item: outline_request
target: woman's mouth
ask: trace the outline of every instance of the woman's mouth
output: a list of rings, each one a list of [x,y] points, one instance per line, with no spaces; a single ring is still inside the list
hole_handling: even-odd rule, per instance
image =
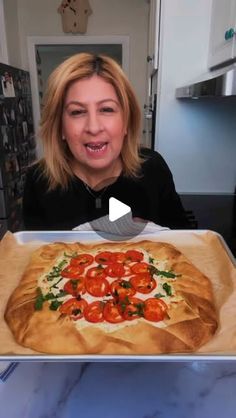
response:
[[[92,142],[90,143],[85,144],[86,149],[89,154],[102,154],[106,150],[108,142],[100,142],[94,143],[96,142]]]

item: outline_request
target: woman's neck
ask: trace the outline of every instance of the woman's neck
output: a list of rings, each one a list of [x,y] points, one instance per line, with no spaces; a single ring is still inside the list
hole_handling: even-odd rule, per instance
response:
[[[102,189],[110,184],[114,183],[117,177],[119,177],[122,171],[122,163],[120,159],[115,161],[113,165],[103,169],[91,169],[76,162],[72,165],[72,169],[75,175],[78,177],[91,188],[98,191],[98,190]]]

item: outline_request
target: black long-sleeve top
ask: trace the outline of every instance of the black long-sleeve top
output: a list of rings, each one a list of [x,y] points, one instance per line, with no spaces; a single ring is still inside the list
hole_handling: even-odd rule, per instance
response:
[[[109,198],[113,197],[117,199],[131,207],[132,215],[173,229],[182,229],[189,227],[181,201],[175,189],[172,175],[165,161],[159,153],[148,149],[141,149],[141,154],[146,159],[142,164],[140,177],[136,178],[129,178],[121,174],[114,183],[108,186],[107,190],[89,193],[81,179],[75,176],[70,182],[68,190],[63,190],[60,186],[51,191],[47,190],[47,179],[40,175],[39,168],[37,164],[31,167],[28,171],[25,186],[23,204],[23,216],[25,228],[29,230],[70,230],[83,223],[88,222],[106,215],[109,213]],[[101,208],[96,208],[95,203],[95,196],[100,196],[102,192],[102,203]]]

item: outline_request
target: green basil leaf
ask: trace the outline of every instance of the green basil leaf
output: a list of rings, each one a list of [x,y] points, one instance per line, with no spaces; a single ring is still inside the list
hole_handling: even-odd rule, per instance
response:
[[[65,296],[69,294],[65,291],[64,291],[61,289],[59,294],[58,294],[54,297],[59,298],[60,298]]]
[[[58,265],[59,266],[55,266],[52,268],[52,272],[51,270],[47,276],[46,274],[46,277],[48,281],[52,281],[55,277],[59,277],[63,268],[67,263],[67,261],[66,260],[62,260]]]
[[[34,306],[35,310],[41,310],[43,306],[44,298],[44,296],[43,295],[40,287],[39,287],[36,289],[37,295]]]
[[[127,305],[124,303],[120,302],[119,304],[122,312],[123,314],[125,310]]]
[[[130,282],[123,280],[119,283],[121,284],[119,285],[125,289],[127,289],[132,288],[132,286]]]
[[[45,301],[53,299],[55,299],[55,295],[51,292],[49,293],[45,295],[44,294],[44,299]]]
[[[50,305],[50,307],[49,305],[50,310],[57,310],[58,308],[58,307],[63,303],[57,300],[53,300]]]
[[[167,278],[174,278],[179,276],[181,275],[177,275],[171,271],[164,271],[160,270],[154,266],[150,264],[148,268],[151,275],[156,274],[156,275],[160,275]]]
[[[160,293],[158,293],[153,296],[156,298],[161,298],[166,296]]]
[[[44,297],[39,297],[41,296],[37,297],[34,305],[35,310],[42,310],[43,306],[44,299],[42,298]]]
[[[167,283],[164,283],[162,286],[168,296],[171,296],[172,294],[172,290],[171,286]]]
[[[170,278],[175,278],[176,276],[176,274],[172,272],[168,271],[160,271],[159,270],[158,275],[162,275],[163,277]]]

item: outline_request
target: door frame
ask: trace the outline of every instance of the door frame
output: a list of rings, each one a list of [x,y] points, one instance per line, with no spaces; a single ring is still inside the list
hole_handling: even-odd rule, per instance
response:
[[[7,64],[9,63],[8,59],[7,40],[6,36],[5,17],[3,0],[0,0],[0,62]]]
[[[86,36],[28,36],[27,39],[30,76],[33,108],[34,128],[37,136],[40,120],[40,113],[39,90],[38,81],[37,66],[35,52],[35,47],[38,45],[58,45],[95,44],[122,44],[122,67],[129,78],[129,36],[90,36],[84,35]],[[36,141],[38,142],[37,151],[38,157],[42,157],[42,146],[40,141]]]

